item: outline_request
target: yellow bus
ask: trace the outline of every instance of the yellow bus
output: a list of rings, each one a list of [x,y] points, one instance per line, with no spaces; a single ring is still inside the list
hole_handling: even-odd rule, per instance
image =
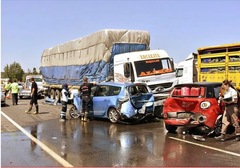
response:
[[[226,79],[231,80],[232,80],[232,85],[238,90],[240,90],[240,43],[235,43],[231,44],[227,44],[223,45],[198,48],[198,81],[201,82],[205,81],[208,82],[221,82]]]

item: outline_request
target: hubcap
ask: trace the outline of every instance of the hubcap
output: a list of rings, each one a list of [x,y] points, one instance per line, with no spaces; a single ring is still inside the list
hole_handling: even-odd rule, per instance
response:
[[[109,114],[109,119],[114,122],[116,122],[118,120],[118,116],[116,111],[115,110],[111,110]]]

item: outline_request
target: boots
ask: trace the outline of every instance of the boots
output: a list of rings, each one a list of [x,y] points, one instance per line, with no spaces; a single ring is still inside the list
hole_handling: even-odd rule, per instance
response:
[[[221,134],[220,136],[214,138],[217,140],[224,141],[225,141],[225,134]]]
[[[36,110],[32,113],[34,114],[38,114],[39,111],[38,108],[39,110],[38,106],[35,106]]]
[[[31,105],[27,111],[25,111],[25,113],[30,114],[32,109],[32,107]]]
[[[85,112],[84,114],[82,113],[80,117],[82,122],[83,120],[84,122],[84,116]]]
[[[60,119],[60,121],[66,121],[67,120],[66,116],[66,112],[61,112]]]
[[[84,122],[88,122],[87,121],[88,112],[85,112],[84,118]]]

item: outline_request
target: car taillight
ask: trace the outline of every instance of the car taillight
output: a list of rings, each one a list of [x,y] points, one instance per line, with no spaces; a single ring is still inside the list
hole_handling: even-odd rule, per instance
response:
[[[201,102],[200,106],[202,109],[206,109],[210,107],[211,105],[211,103],[206,101],[202,101],[204,102]]]
[[[164,113],[163,116],[163,118],[167,118],[168,117],[167,113]]]

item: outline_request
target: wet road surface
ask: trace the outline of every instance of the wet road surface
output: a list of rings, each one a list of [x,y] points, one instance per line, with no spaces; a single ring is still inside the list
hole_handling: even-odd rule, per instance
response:
[[[107,120],[95,119],[88,122],[82,122],[77,119],[71,119],[65,122],[59,122],[58,116],[61,112],[57,111],[59,107],[47,105],[42,105],[42,111],[46,112],[49,116],[27,115],[23,113],[19,113],[22,117],[15,117],[14,121],[23,126],[25,130],[44,144],[62,158],[75,167],[138,167],[142,166],[151,167],[189,167],[202,167],[206,166],[211,167],[239,167],[240,163],[240,142],[232,142],[232,138],[225,142],[218,142],[213,138],[207,138],[206,142],[202,142],[194,140],[191,135],[185,134],[179,129],[177,134],[170,134],[165,130],[163,121],[157,122],[143,123],[134,125],[112,124]],[[22,132],[11,129],[9,125],[11,132],[2,130],[1,137],[1,166],[50,166],[64,166],[55,159],[53,159],[52,154],[43,150],[33,141]],[[16,106],[12,107],[10,106],[6,108],[4,106],[1,110],[6,114],[12,115],[13,111],[16,113]],[[26,120],[31,120],[28,127],[23,121],[18,121],[18,118],[22,118]],[[12,125],[10,122],[5,121],[4,117],[1,115],[5,129],[7,124]],[[27,107],[19,105],[18,109],[20,109]],[[234,135],[227,135],[230,137]]]

